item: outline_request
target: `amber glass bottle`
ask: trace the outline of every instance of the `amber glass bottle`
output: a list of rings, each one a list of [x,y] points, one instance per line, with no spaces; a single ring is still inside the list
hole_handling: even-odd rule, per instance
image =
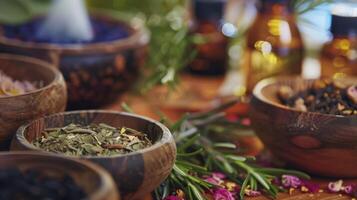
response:
[[[188,67],[188,71],[194,74],[201,75],[221,75],[225,73],[227,69],[227,51],[228,39],[222,32],[222,27],[224,23],[223,16],[224,18],[224,9],[226,4],[226,0],[192,0],[193,25],[191,29],[192,34],[198,34],[202,35],[205,40],[204,43],[195,45],[194,47],[197,53],[195,59],[190,63]]]
[[[357,76],[357,16],[352,17],[334,14],[332,17],[331,32],[333,36],[332,40],[324,46],[320,58],[322,70],[322,76],[326,77],[335,78],[340,78],[348,75]]]
[[[254,22],[248,31],[247,40],[247,47],[244,58],[243,71],[245,80],[246,92],[249,94],[252,90],[257,82],[268,77],[278,75],[282,75],[301,74],[303,54],[303,46],[301,37],[296,24],[294,13],[289,7],[289,0],[261,0],[259,12]]]

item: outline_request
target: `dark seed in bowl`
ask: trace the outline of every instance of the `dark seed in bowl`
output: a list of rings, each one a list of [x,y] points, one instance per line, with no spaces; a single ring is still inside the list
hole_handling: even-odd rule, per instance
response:
[[[357,115],[357,85],[353,85],[347,86],[338,81],[330,81],[318,80],[320,81],[315,81],[312,87],[306,90],[296,93],[293,92],[293,89],[288,86],[281,86],[278,92],[278,96],[280,100],[283,104],[300,111],[307,112],[305,111],[313,112],[317,112],[327,114],[342,115],[346,116],[351,115]]]
[[[79,200],[87,198],[82,188],[77,185],[71,177],[67,175],[67,176],[59,178],[50,177],[38,171],[32,170],[23,171],[23,172],[16,168],[9,168],[0,170],[0,199],[5,200]]]

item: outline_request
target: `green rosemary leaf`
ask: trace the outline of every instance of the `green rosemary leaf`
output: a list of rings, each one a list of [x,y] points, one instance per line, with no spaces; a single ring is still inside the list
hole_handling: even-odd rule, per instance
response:
[[[191,190],[193,193],[194,198],[198,200],[205,200],[205,199],[200,192],[193,184],[189,183],[188,185]]]
[[[254,170],[255,169],[246,164],[242,162],[236,161],[235,164],[237,164],[237,165],[245,170],[253,176],[266,190],[269,190],[270,188],[270,184],[268,184],[268,182],[258,173]]]
[[[214,143],[213,146],[217,148],[225,148],[236,149],[237,148],[235,144],[231,143]]]
[[[204,151],[203,148],[201,148],[197,150],[192,152],[186,153],[177,153],[177,156],[180,157],[189,157],[197,155],[203,152]]]
[[[245,189],[247,188],[249,180],[250,180],[251,174],[250,176],[249,172],[245,179],[241,187],[240,194],[240,199],[243,200],[244,198],[245,193]]]
[[[229,159],[233,161],[242,161],[243,162],[247,160],[247,158],[242,156],[230,155],[225,155],[225,158]]]
[[[306,179],[310,179],[311,178],[308,174],[298,171],[293,170],[289,170],[274,168],[256,168],[255,170],[261,173],[271,174],[272,175],[276,175],[278,176],[286,174],[293,175]]]
[[[134,113],[134,111],[132,109],[127,103],[123,102],[121,105],[121,107],[125,112]]]
[[[195,134],[194,136],[188,139],[183,143],[179,145],[177,149],[178,149],[178,152],[184,152],[184,150],[188,148],[189,147],[190,147],[199,139],[200,135],[201,134]]]
[[[207,172],[207,169],[204,167],[194,164],[184,161],[178,160],[176,161],[176,165],[183,166],[192,170],[197,170],[205,172]]]

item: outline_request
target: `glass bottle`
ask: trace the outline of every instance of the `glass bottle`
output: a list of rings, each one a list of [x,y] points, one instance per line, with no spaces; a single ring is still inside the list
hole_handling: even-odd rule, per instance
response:
[[[331,31],[333,38],[329,43],[325,44],[322,50],[320,58],[322,70],[321,73],[323,77],[337,78],[341,78],[348,75],[357,76],[357,12],[357,8],[350,8],[344,7],[345,9],[340,8],[342,9],[333,9],[333,12],[331,24]],[[355,10],[355,12],[351,12],[351,15],[347,14],[350,12],[344,9]]]
[[[192,0],[193,14],[193,23],[191,28],[192,34],[199,34],[204,37],[204,42],[200,44],[196,44],[194,47],[197,54],[193,61],[188,65],[188,71],[193,74],[202,75],[222,75],[226,72],[227,68],[227,61],[228,57],[227,53],[228,39],[223,33],[222,30],[224,23],[223,17],[224,15],[225,5],[227,0]]]
[[[243,71],[245,82],[246,92],[247,94],[251,93],[256,83],[262,79],[272,76],[279,75],[284,75],[301,74],[302,69],[303,51],[303,45],[300,33],[296,24],[295,16],[292,10],[289,6],[290,0],[261,0],[261,6],[258,14],[254,22],[248,31],[247,38],[247,48],[244,57],[245,61],[243,65]]]

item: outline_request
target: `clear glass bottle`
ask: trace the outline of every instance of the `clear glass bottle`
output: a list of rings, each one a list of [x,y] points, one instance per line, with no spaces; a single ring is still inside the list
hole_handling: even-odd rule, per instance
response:
[[[222,27],[224,24],[224,19],[223,21],[225,6],[227,0],[192,0],[193,16],[193,22],[191,30],[193,34],[199,34],[203,36],[205,40],[202,44],[198,44],[194,46],[197,53],[195,58],[188,66],[188,71],[193,74],[200,75],[222,75],[226,72],[227,68],[227,63],[228,57],[227,53],[228,39],[222,32]]]
[[[320,58],[322,70],[321,73],[323,77],[336,78],[341,78],[348,75],[351,76],[357,76],[357,12],[357,8],[353,8],[344,6],[333,10],[331,25],[331,31],[333,38],[329,43],[325,44],[322,50]],[[351,16],[348,12],[354,10],[356,12],[350,12]]]
[[[295,16],[292,10],[289,6],[290,0],[261,0],[260,10],[253,24],[248,31],[247,38],[247,46],[244,57],[245,61],[243,65],[243,70],[245,81],[246,92],[247,94],[251,93],[256,83],[262,79],[272,76],[281,75],[301,74],[302,69],[303,51],[303,45],[300,33],[296,24]]]

